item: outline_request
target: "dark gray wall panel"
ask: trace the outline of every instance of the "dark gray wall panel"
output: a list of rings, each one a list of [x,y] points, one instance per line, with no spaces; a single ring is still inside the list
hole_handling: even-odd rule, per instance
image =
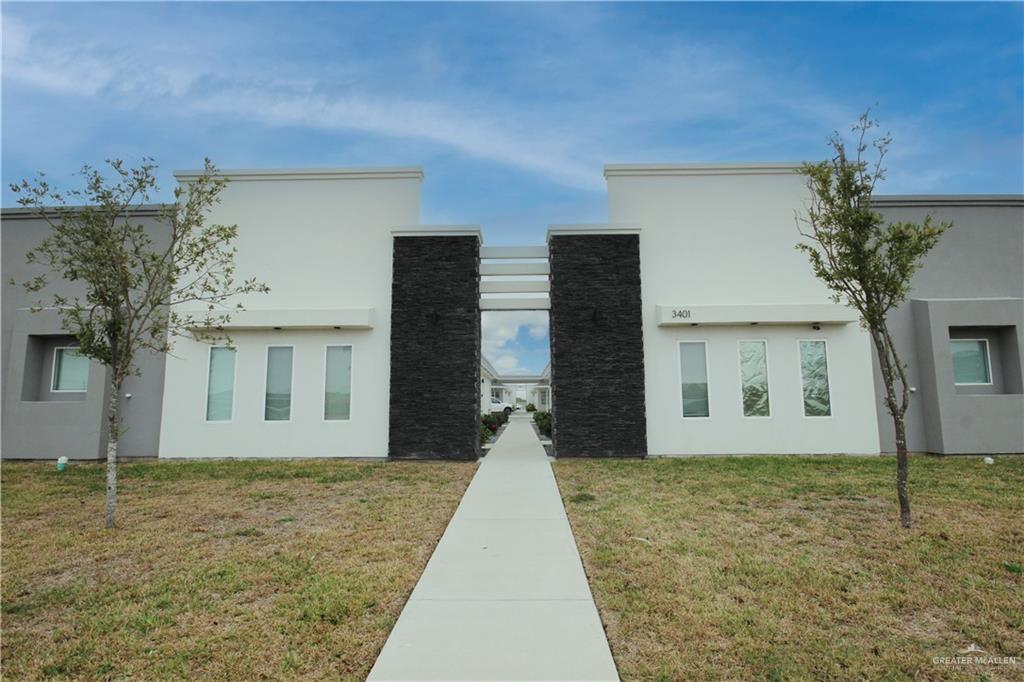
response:
[[[556,457],[644,457],[647,451],[645,407],[639,236],[634,234],[614,235],[553,235],[549,241],[551,279],[551,363],[553,394],[553,444]]]
[[[479,239],[475,236],[399,236],[394,239],[391,329],[391,355],[389,457],[398,458],[476,459],[480,454],[479,437],[480,316],[479,303]]]

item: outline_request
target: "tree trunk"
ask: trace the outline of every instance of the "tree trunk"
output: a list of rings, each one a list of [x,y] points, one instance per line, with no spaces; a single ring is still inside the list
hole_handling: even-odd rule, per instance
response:
[[[908,476],[908,458],[904,418],[902,414],[893,414],[897,454],[897,491],[900,510],[900,522],[902,527],[910,528],[912,524],[911,510],[910,506]]]
[[[893,419],[897,454],[897,471],[896,484],[901,526],[910,529],[912,522],[909,494],[908,469],[908,456],[906,442],[905,415],[908,397],[906,379],[901,371],[897,377],[894,372],[894,364],[899,369],[899,359],[889,337],[887,328],[871,328],[871,336],[876,348],[881,372],[886,391],[886,406]],[[898,402],[895,387],[897,379],[901,382],[903,400]]]
[[[111,380],[111,393],[107,416],[108,420],[106,484],[106,504],[105,508],[106,520],[106,528],[113,528],[115,524],[115,519],[117,499],[117,454],[119,430],[119,403],[122,380],[114,375]]]

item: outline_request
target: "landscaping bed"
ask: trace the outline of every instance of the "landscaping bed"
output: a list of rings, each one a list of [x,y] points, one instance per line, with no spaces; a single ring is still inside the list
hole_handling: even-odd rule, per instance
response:
[[[482,445],[495,443],[507,424],[510,416],[504,412],[492,412],[481,416],[480,436],[481,444]]]
[[[364,679],[477,467],[470,463],[409,462],[281,461],[147,462],[121,465],[119,529],[103,530],[104,468],[100,464],[77,465],[58,475],[51,464],[4,463],[2,469],[2,666],[5,679],[71,678],[92,679],[262,679],[293,678]]]
[[[916,523],[910,531],[899,528],[894,488],[895,463],[891,457],[760,457],[558,461],[553,467],[622,679],[1024,679],[1024,457],[999,457],[993,466],[977,458],[911,458],[911,491]],[[986,652],[975,656],[1016,657],[1017,664],[952,664],[947,661],[973,644]]]

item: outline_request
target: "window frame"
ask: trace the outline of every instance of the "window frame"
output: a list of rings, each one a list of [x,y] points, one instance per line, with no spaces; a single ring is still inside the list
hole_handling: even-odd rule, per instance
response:
[[[293,422],[294,406],[294,389],[295,367],[295,344],[267,344],[265,353],[264,364],[263,412],[262,421],[266,424],[287,424]],[[289,394],[290,398],[289,411],[289,417],[285,420],[273,420],[267,419],[267,390],[269,379],[269,364],[270,350],[273,348],[290,348],[292,351],[292,363],[290,375],[290,379]]]
[[[994,386],[993,375],[991,360],[991,353],[989,340],[986,338],[950,338],[950,354],[951,358],[950,363],[954,386],[985,386],[989,387]],[[989,380],[988,382],[957,382],[953,362],[952,344],[957,341],[968,341],[983,342],[985,349],[985,356],[986,368]]]
[[[739,395],[739,408],[741,417],[745,419],[755,419],[759,420],[772,419],[774,411],[772,408],[773,398],[771,391],[771,375],[769,355],[769,347],[767,338],[743,338],[737,340],[737,364],[740,390]],[[753,342],[762,343],[764,347],[765,369],[766,386],[768,395],[768,404],[769,410],[767,415],[747,415],[744,413],[743,400],[743,391],[744,387],[741,345],[744,343],[751,343]]]
[[[85,359],[88,365],[91,365],[91,359],[80,353],[80,346],[55,346],[51,363],[51,372],[50,393],[88,393],[88,367],[86,375],[86,387],[83,389],[60,389],[56,388],[57,382],[57,356],[60,350],[74,350],[79,351],[79,356]]]
[[[353,415],[355,404],[354,397],[355,375],[355,359],[354,344],[350,343],[330,343],[324,345],[322,374],[323,382],[321,396],[322,394],[321,416],[322,422],[329,423],[347,423],[353,421]],[[350,401],[348,418],[344,419],[327,419],[326,415],[327,401],[327,356],[329,348],[347,348],[350,350],[350,382],[349,391]]]
[[[831,369],[832,365],[828,340],[822,337],[815,337],[811,338],[798,338],[796,346],[797,354],[797,367],[800,377],[800,396],[801,414],[804,419],[810,419],[817,420],[834,418],[836,413],[836,407],[832,390],[833,385]],[[804,375],[802,363],[801,344],[805,342],[819,342],[823,343],[825,348],[826,370],[826,378],[828,387],[829,403],[829,415],[810,415],[806,414],[804,383]]]
[[[209,344],[208,349],[205,388],[205,399],[203,403],[203,415],[204,423],[211,424],[229,424],[234,422],[235,406],[234,396],[237,394],[238,362],[239,354],[237,346]],[[232,398],[231,417],[226,420],[211,420],[208,418],[209,410],[209,396],[210,372],[212,360],[212,353],[215,348],[229,348],[235,352],[235,362],[233,370],[232,383]]]
[[[677,341],[677,347],[676,356],[678,373],[677,392],[680,409],[680,418],[684,420],[711,419],[711,385],[709,351],[708,353],[709,343],[707,339],[685,339]],[[683,385],[681,347],[684,344],[702,344],[704,347],[704,353],[705,373],[707,389],[708,414],[703,416],[699,415],[686,416],[685,411],[684,402],[682,392]]]

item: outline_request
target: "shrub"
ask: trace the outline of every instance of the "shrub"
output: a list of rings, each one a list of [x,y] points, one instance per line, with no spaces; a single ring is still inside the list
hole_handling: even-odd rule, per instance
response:
[[[494,434],[494,431],[489,428],[485,423],[482,423],[480,427],[480,441],[481,445],[486,444]]]
[[[527,412],[535,412],[537,408],[532,402],[527,404],[525,408]]]
[[[540,433],[550,438],[552,434],[552,416],[550,412],[544,411],[535,411],[533,417]]]
[[[494,430],[496,430],[508,421],[508,416],[503,412],[493,412],[481,418]]]

